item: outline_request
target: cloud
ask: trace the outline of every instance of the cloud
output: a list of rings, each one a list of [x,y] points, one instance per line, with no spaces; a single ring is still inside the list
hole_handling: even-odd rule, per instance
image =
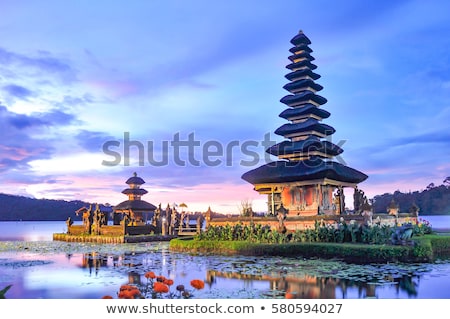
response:
[[[75,119],[73,115],[65,113],[61,111],[55,111],[44,113],[35,113],[30,115],[18,114],[8,111],[5,106],[0,105],[0,134],[2,137],[2,141],[0,145],[0,171],[3,172],[13,168],[22,169],[27,169],[30,161],[38,159],[48,159],[54,151],[54,147],[50,139],[44,138],[34,137],[34,135],[40,133],[44,129],[66,125]]]
[[[38,113],[33,113],[29,115],[13,113],[7,111],[6,107],[0,105],[0,119],[11,126],[17,129],[22,129],[34,127],[39,127],[43,126],[47,127],[52,126],[59,126],[66,125],[72,123],[75,119],[74,115],[57,110],[54,110],[50,112]]]
[[[85,130],[81,130],[80,132],[75,135],[75,139],[76,139],[78,144],[88,151],[93,152],[98,152],[102,150],[102,147],[106,142],[117,139],[106,133],[102,132],[98,132]]]
[[[392,147],[399,146],[409,145],[413,144],[420,145],[421,148],[427,148],[426,144],[436,144],[434,143],[442,144],[441,147],[450,147],[450,131],[445,129],[436,130],[431,132],[419,134],[393,139],[390,143]]]
[[[0,47],[0,66],[12,70],[19,68],[22,70],[26,69],[28,75],[32,74],[35,76],[41,76],[44,74],[49,74],[56,75],[61,79],[65,81],[72,81],[76,80],[76,72],[67,61],[53,56],[49,52],[43,51],[38,51],[34,56],[30,56],[18,53],[12,52]]]
[[[21,99],[25,99],[29,97],[34,95],[34,93],[30,90],[22,86],[13,84],[11,84],[3,86],[3,91],[4,91],[10,95]]]

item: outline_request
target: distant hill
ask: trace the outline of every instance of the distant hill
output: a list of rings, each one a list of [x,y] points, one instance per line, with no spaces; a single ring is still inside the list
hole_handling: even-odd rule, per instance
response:
[[[373,209],[374,213],[378,213],[385,212],[392,199],[398,204],[401,212],[407,212],[414,202],[419,208],[419,215],[450,215],[450,177],[447,177],[442,185],[437,186],[431,182],[424,190],[405,193],[396,190],[393,194],[387,193],[380,195],[374,196],[373,201]]]
[[[22,196],[10,195],[0,193],[0,221],[13,221],[22,220],[26,221],[37,220],[66,220],[69,216],[74,220],[80,220],[81,217],[75,215],[75,211],[84,206],[90,205],[89,203],[77,200],[77,201],[54,200],[46,199],[35,199]]]
[[[75,211],[84,206],[92,204],[90,203],[78,200],[72,201],[44,199],[37,199],[20,196],[4,194],[0,194],[0,221],[13,221],[22,220],[26,221],[39,220],[66,220],[69,216],[74,220],[81,220],[81,217],[75,215]],[[447,177],[442,185],[437,186],[433,184],[429,184],[425,190],[405,193],[396,190],[393,194],[389,193],[373,196],[373,211],[376,213],[385,213],[388,206],[393,198],[400,208],[400,212],[407,212],[414,202],[420,209],[419,215],[446,215],[450,214],[450,177]],[[224,217],[223,214],[214,213],[213,215],[217,217]]]

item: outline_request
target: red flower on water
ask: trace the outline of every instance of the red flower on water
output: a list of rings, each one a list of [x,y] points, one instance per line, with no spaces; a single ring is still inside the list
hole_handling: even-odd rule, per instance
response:
[[[144,277],[148,279],[152,279],[156,278],[156,276],[154,272],[150,271],[149,271],[145,273],[144,276]]]
[[[169,292],[169,287],[165,284],[159,281],[154,283],[153,288],[154,292],[159,293],[165,293]]]
[[[204,282],[203,280],[195,279],[193,281],[192,279],[190,283],[191,285],[191,286],[198,290],[203,289],[204,287]]]
[[[140,291],[137,287],[130,285],[124,284],[126,285],[122,285],[119,290],[118,298],[123,299],[135,299],[140,297],[141,296],[141,292]]]
[[[106,295],[101,298],[103,299],[113,299],[113,297],[109,295]]]
[[[287,292],[286,291],[285,298],[286,299],[295,299],[295,295],[293,293]]]
[[[174,283],[175,282],[171,279],[166,279],[162,282],[165,284],[169,286],[173,285]]]

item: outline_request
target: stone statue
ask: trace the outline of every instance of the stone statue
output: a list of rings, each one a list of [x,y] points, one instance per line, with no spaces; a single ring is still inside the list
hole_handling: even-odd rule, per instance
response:
[[[152,224],[156,229],[160,229],[161,224],[160,221],[162,208],[161,210],[161,203],[160,203],[154,213],[154,215],[152,220]]]
[[[85,231],[87,234],[91,234],[91,227],[93,222],[92,205],[90,205],[89,208],[84,211],[83,216],[83,224]]]
[[[93,214],[93,220],[94,232],[96,235],[100,234],[101,220],[101,212],[98,204],[96,204],[96,206],[95,210]]]
[[[333,206],[335,213],[335,214],[340,215],[341,213],[341,206],[340,193],[338,189],[335,195],[334,194],[333,202]]]
[[[341,187],[338,187],[334,196],[333,203],[333,205],[335,209],[335,213],[337,214],[341,214],[344,212],[345,208],[345,198],[343,190]]]
[[[391,237],[391,243],[395,245],[403,245],[410,244],[413,231],[413,228],[411,224],[404,224],[401,226],[396,228],[394,232]]]
[[[69,216],[67,220],[66,221],[67,229],[67,233],[70,233],[69,229],[71,228],[69,227],[73,225],[73,221],[71,217]]]
[[[285,219],[287,218],[288,211],[285,207],[284,209],[282,202],[280,206],[277,210],[277,218],[279,223],[278,228],[277,230],[282,233],[285,233],[286,231],[287,230],[285,225],[284,224]]]
[[[175,233],[179,223],[178,218],[178,213],[175,208],[172,211],[170,220],[169,233],[172,235],[176,234]]]
[[[362,207],[367,199],[364,193],[364,191],[360,190],[359,190],[356,186],[354,190],[354,196],[353,194],[354,200],[354,210],[356,214],[358,214],[362,212]]]
[[[372,219],[373,216],[372,207],[369,202],[367,198],[365,198],[364,201],[363,205],[361,205],[360,209],[362,210],[361,214],[364,218],[364,224],[368,225],[372,225],[373,220]]]

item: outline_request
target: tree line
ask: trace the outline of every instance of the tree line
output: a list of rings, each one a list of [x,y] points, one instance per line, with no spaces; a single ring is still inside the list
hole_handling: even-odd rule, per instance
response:
[[[79,200],[68,201],[64,200],[40,199],[29,198],[29,197],[4,194],[0,194],[0,221],[35,220],[50,221],[55,220],[67,220],[68,216],[75,220],[79,220],[80,216],[76,216],[75,211],[84,206],[89,206],[91,203],[86,202]],[[445,179],[441,185],[429,184],[424,190],[404,193],[398,190],[393,193],[388,193],[374,196],[372,200],[373,213],[386,213],[387,208],[393,199],[399,206],[401,212],[408,212],[410,208],[414,204],[418,206],[420,215],[441,215],[450,214],[450,176]],[[214,215],[223,215],[218,213],[214,213]]]
[[[392,199],[399,205],[400,212],[408,212],[411,206],[415,204],[419,207],[419,215],[443,215],[450,214],[450,176],[445,179],[441,185],[435,185],[434,183],[430,183],[424,190],[404,193],[398,190],[393,193],[387,193],[374,196],[372,200],[373,210],[374,213],[381,213],[385,212]]]
[[[71,201],[44,199],[36,199],[23,196],[10,195],[6,194],[0,194],[0,221],[19,221],[17,220],[29,221],[37,220],[42,221],[49,221],[66,220],[69,216],[74,220],[80,219],[80,217],[75,215],[75,211],[84,206],[88,206],[89,203],[78,200]]]

